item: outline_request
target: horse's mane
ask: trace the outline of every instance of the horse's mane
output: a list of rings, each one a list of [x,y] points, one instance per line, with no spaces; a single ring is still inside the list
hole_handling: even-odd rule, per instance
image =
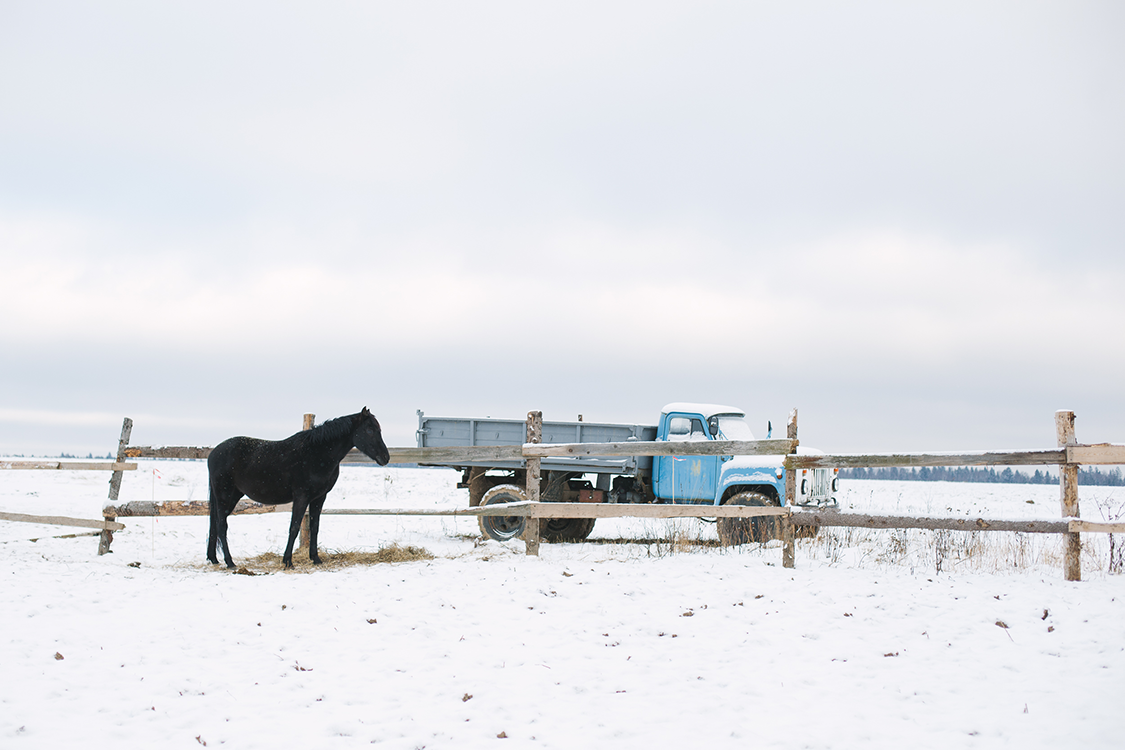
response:
[[[330,420],[314,428],[308,432],[308,440],[314,444],[334,441],[353,432],[355,415],[347,415]]]

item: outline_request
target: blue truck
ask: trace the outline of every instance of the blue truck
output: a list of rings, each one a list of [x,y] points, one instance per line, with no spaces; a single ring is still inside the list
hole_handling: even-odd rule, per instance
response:
[[[727,504],[785,506],[786,500],[783,456],[686,455],[646,457],[602,457],[577,456],[542,458],[540,496],[544,502],[571,502]],[[676,402],[663,407],[657,425],[640,425],[543,421],[542,443],[658,441],[682,442],[716,440],[750,441],[755,439],[741,409],[723,405]],[[432,417],[418,411],[417,447],[449,447],[522,445],[527,437],[524,420]],[[491,460],[438,464],[463,472],[458,487],[469,489],[469,506],[525,501],[526,470],[522,461]],[[820,507],[836,505],[837,470],[802,470],[795,479],[796,505]],[[718,533],[724,544],[767,541],[778,536],[777,518],[761,517],[752,519],[718,519]],[[590,536],[595,519],[544,519],[539,527],[545,541],[575,541]],[[525,518],[492,516],[479,518],[482,535],[503,541],[523,534]],[[799,454],[815,452],[798,447]]]

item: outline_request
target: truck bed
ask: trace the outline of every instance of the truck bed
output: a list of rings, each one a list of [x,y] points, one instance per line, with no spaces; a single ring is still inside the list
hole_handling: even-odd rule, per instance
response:
[[[418,410],[419,426],[416,434],[418,447],[465,447],[472,446],[521,445],[526,442],[526,424],[524,420],[506,419],[488,419],[427,416]],[[542,443],[600,443],[656,440],[657,426],[582,422],[544,421],[542,425]],[[652,457],[562,457],[541,459],[542,470],[557,470],[577,472],[634,475],[639,470],[650,470]],[[523,469],[523,461],[467,461],[456,464],[457,468],[476,466],[500,469]]]

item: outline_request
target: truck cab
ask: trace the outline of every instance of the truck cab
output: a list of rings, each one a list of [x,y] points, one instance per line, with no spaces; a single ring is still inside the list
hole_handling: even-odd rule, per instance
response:
[[[720,505],[736,494],[751,492],[763,496],[773,505],[786,505],[784,458],[780,456],[657,456],[652,459],[652,488],[657,502]],[[657,440],[675,442],[718,440],[750,441],[755,439],[741,409],[722,405],[677,402],[666,405],[662,410],[657,428]],[[811,471],[802,471],[796,482],[796,504],[821,506],[835,504],[836,470],[819,469]],[[808,449],[797,448],[800,454],[815,453]]]

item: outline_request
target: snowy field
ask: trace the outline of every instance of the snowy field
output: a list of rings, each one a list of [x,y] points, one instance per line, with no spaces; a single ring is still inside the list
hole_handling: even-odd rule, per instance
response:
[[[372,551],[394,543],[425,547],[435,560],[237,576],[205,564],[206,517],[124,519],[109,556],[96,556],[96,536],[58,537],[85,530],[0,521],[0,623],[6,636],[0,643],[0,748],[131,747],[337,748],[594,747],[975,748],[1122,747],[1125,739],[1120,713],[1125,687],[1125,576],[1107,574],[1105,536],[1088,535],[1081,584],[1062,581],[1059,541],[1050,535],[834,530],[798,544],[796,569],[784,570],[777,546],[722,549],[710,545],[715,527],[695,521],[599,520],[591,544],[543,545],[539,559],[524,556],[522,543],[481,542],[473,519],[324,516],[321,552]],[[855,481],[843,483],[842,510],[1002,518],[1059,518],[1058,487]],[[345,466],[327,508],[465,506],[468,500],[453,471]],[[0,511],[98,518],[107,493],[108,474],[100,472],[0,471]],[[143,461],[124,481],[120,500],[206,500],[206,468],[203,462]],[[236,563],[283,548],[288,518],[272,514],[232,517],[230,539]],[[1082,516],[1096,521],[1125,503],[1121,488],[1081,488]]]

